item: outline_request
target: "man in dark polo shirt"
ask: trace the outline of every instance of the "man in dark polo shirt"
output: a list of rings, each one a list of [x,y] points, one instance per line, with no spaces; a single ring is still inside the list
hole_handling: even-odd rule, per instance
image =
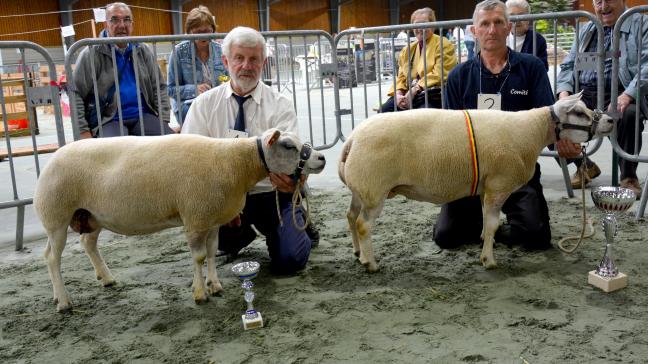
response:
[[[498,109],[508,111],[518,111],[552,105],[555,101],[544,65],[538,58],[531,55],[515,52],[507,47],[506,41],[512,25],[509,21],[505,4],[497,0],[487,0],[477,4],[473,17],[473,32],[481,47],[481,51],[476,57],[457,66],[449,75],[445,91],[446,109]],[[528,249],[545,249],[550,248],[551,235],[548,210],[540,182],[540,169],[537,163],[535,173],[529,182],[511,194],[504,204],[502,210],[507,215],[507,222],[498,229],[495,237],[496,241],[508,244],[519,244]],[[443,205],[434,229],[434,240],[441,248],[452,248],[467,243],[479,242],[483,224],[481,201],[477,195],[460,199]]]

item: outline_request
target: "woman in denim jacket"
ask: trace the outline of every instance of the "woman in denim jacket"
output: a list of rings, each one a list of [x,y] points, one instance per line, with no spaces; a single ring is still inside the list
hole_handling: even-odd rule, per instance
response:
[[[211,40],[201,40],[191,41],[187,40],[176,45],[174,51],[169,58],[167,83],[169,95],[171,99],[174,113],[179,124],[182,124],[190,106],[194,98],[228,79],[227,72],[221,60],[221,45]],[[214,33],[216,29],[214,18],[207,7],[200,6],[191,10],[186,21],[185,28],[188,34],[197,34]]]

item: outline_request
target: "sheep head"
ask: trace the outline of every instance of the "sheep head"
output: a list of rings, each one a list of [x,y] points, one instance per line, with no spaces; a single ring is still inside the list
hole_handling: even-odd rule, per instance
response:
[[[265,131],[259,138],[260,143],[267,168],[270,172],[288,174],[286,175],[318,173],[324,169],[325,163],[325,158],[322,153],[315,151],[312,147],[301,142],[295,134],[288,132],[283,132],[275,128]]]
[[[582,91],[580,93],[568,96],[559,100],[552,106],[552,110],[556,124],[556,139],[568,139],[576,143],[586,142],[596,137],[606,136],[612,132],[614,119],[598,110],[591,110],[581,101]]]

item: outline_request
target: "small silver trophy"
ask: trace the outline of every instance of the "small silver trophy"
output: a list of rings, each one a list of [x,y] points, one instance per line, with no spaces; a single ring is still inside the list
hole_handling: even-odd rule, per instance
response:
[[[606,213],[601,221],[606,239],[606,246],[605,253],[596,270],[590,271],[588,275],[588,283],[593,285],[601,289],[606,292],[611,292],[626,287],[628,283],[628,278],[626,274],[619,272],[614,262],[612,255],[612,244],[617,233],[618,226],[615,214],[629,209],[635,201],[636,197],[635,193],[630,189],[618,187],[596,187],[591,190],[592,199],[596,207]]]
[[[260,263],[251,261],[236,264],[231,268],[232,272],[239,278],[243,280],[241,286],[244,290],[244,298],[247,303],[247,309],[242,316],[243,327],[246,330],[263,327],[263,320],[260,312],[256,311],[253,306],[253,302],[255,295],[251,288],[255,285],[251,280],[256,277],[260,268]]]

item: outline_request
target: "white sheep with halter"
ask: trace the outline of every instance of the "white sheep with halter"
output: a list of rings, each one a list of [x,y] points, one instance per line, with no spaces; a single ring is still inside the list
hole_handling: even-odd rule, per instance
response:
[[[378,114],[369,118],[354,130],[344,145],[338,168],[339,176],[353,194],[347,217],[352,236],[354,253],[370,272],[378,270],[371,241],[371,235],[374,224],[381,212],[386,198],[399,194],[411,199],[441,204],[472,195],[481,195],[483,213],[483,225],[482,238],[484,242],[480,260],[487,269],[497,266],[493,251],[494,234],[498,226],[501,207],[512,192],[523,185],[532,177],[537,159],[543,148],[561,138],[584,143],[593,137],[609,134],[613,127],[612,118],[597,111],[590,111],[580,99],[579,94],[558,101],[550,107],[514,112],[491,110],[446,110],[430,109]]]
[[[300,153],[305,147],[295,135],[272,128],[259,137],[236,139],[218,139],[195,135],[173,135],[150,137],[126,137],[80,140],[64,146],[54,154],[40,175],[34,197],[34,206],[48,235],[45,254],[58,312],[70,310],[71,302],[63,282],[60,269],[61,255],[66,243],[68,225],[81,234],[81,242],[94,267],[97,278],[107,287],[115,283],[114,279],[97,248],[97,238],[102,228],[126,235],[147,234],[171,227],[184,226],[194,265],[193,296],[196,303],[205,302],[209,296],[223,290],[216,273],[214,260],[218,243],[218,227],[229,222],[243,209],[247,192],[258,182],[268,176],[268,172],[292,174],[301,163],[304,174],[321,172],[325,164],[324,155],[313,150],[304,162]],[[207,259],[207,280],[203,276],[203,262]]]

